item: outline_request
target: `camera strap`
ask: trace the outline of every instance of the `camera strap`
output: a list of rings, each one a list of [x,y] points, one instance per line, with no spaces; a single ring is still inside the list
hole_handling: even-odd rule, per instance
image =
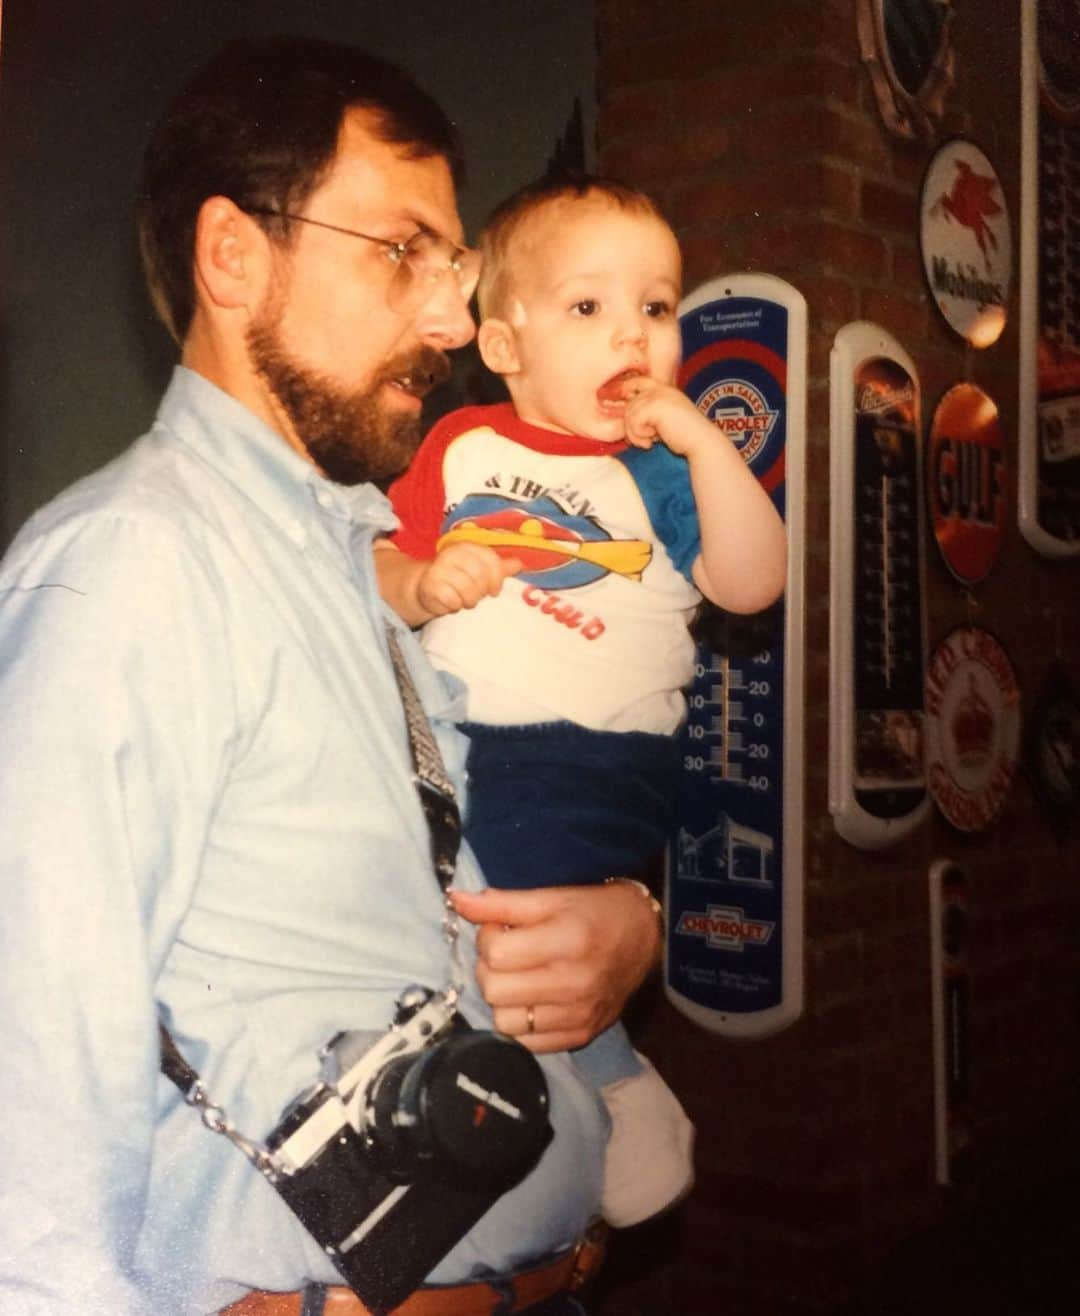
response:
[[[443,933],[450,950],[451,980],[447,995],[454,1004],[465,989],[466,974],[461,955],[460,934],[460,919],[449,898],[449,887],[454,875],[462,834],[461,819],[455,792],[400,646],[395,629],[389,622],[384,622],[387,645],[404,713],[414,771],[413,779],[428,827],[434,873],[443,896]]]
[[[413,779],[428,828],[434,874],[444,899],[443,932],[450,949],[452,978],[446,996],[452,1005],[464,990],[465,971],[460,948],[460,921],[447,895],[455,870],[462,832],[456,795],[392,625],[385,621],[385,631],[391,663],[403,708],[413,767]],[[274,1182],[278,1176],[270,1155],[262,1145],[240,1133],[229,1121],[223,1109],[213,1104],[197,1071],[186,1061],[164,1023],[159,1022],[161,1072],[175,1084],[189,1104],[199,1109],[206,1127],[229,1138],[258,1169]]]
[[[405,660],[394,628],[387,622],[385,628],[389,652],[404,711],[414,771],[414,780],[426,818],[430,835],[433,866],[440,887],[445,894],[453,877],[461,839],[461,821],[454,790]]]

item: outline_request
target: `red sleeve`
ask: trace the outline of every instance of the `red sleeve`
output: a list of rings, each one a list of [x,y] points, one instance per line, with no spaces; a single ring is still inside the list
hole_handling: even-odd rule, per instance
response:
[[[393,509],[401,522],[400,528],[388,537],[397,548],[416,559],[429,560],[433,558],[444,512],[445,494],[443,475],[443,461],[448,445],[462,430],[462,410],[441,418],[426,436],[406,472],[390,486],[388,493]]]

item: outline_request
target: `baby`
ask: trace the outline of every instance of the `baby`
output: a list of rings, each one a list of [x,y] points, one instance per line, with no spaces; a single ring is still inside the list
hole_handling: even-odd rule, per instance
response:
[[[674,734],[683,720],[694,651],[687,624],[703,596],[731,612],[758,611],[779,596],[786,572],[783,521],[731,442],[677,389],[681,263],[677,239],[649,197],[616,183],[589,177],[532,184],[498,207],[483,235],[478,346],[485,365],[505,380],[512,402],[457,411],[437,424],[390,495],[402,527],[375,555],[383,595],[410,625],[424,625],[423,644],[435,665],[465,682],[470,753],[466,833],[493,887],[603,882],[612,874],[640,872],[667,839],[678,765]],[[692,1126],[674,1095],[617,1024],[575,1055],[582,1069],[600,1088],[613,1120],[601,1210],[612,1225],[635,1224],[677,1201],[692,1184]]]

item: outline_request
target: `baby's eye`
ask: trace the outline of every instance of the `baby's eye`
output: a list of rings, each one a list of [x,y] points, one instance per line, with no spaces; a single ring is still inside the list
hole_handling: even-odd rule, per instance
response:
[[[672,307],[669,302],[662,300],[654,300],[646,303],[643,308],[645,316],[652,318],[664,318],[672,313]]]
[[[573,304],[570,309],[573,314],[584,317],[594,316],[600,310],[599,303],[594,299],[584,299]]]

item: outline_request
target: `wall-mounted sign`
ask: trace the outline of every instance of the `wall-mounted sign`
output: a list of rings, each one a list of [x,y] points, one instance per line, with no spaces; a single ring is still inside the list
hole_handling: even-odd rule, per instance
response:
[[[971,142],[957,138],[941,147],[932,159],[924,179],[921,200],[920,242],[925,273],[932,295],[947,323],[974,347],[985,348],[997,341],[1004,327],[1011,274],[1011,229],[1000,182],[987,157]]]
[[[936,1181],[943,1186],[970,1181],[972,1166],[970,1094],[968,1054],[969,1006],[967,883],[963,870],[951,860],[939,859],[933,862],[929,873],[935,1145]]]
[[[883,122],[888,130],[899,137],[931,139],[944,108],[945,97],[953,81],[954,58],[949,29],[952,17],[951,0],[858,0],[857,15],[860,54],[867,65]]]
[[[768,274],[740,274],[712,280],[688,296],[680,307],[684,359],[678,382],[686,393],[733,441],[784,517],[790,546],[784,600],[757,618],[743,619],[717,613],[699,643],[683,735],[676,824],[667,855],[666,900],[668,927],[664,972],[666,994],[675,1007],[701,1027],[723,1035],[750,1037],[770,1034],[795,1020],[802,1010],[803,720],[803,603],[806,302],[796,288]]]
[[[1011,788],[1016,772],[1020,734],[1020,695],[1012,663],[998,640],[984,629],[965,625],[951,631],[931,654],[926,667],[925,696],[928,737],[928,781],[933,798],[948,821],[963,832],[982,831],[996,818]]]
[[[927,464],[930,517],[934,534],[948,568],[962,584],[972,586],[985,578],[996,561],[1003,541],[1006,519],[1006,473],[1003,438],[996,403],[978,387],[965,381],[947,391],[934,412],[928,441]]]
[[[1076,240],[1080,227],[1080,0],[1029,0],[1021,6],[1021,139],[1020,346],[1018,516],[1021,533],[1036,551],[1054,558],[1080,553],[1080,295],[1080,243]]]
[[[840,836],[861,848],[878,849],[903,838],[927,815],[923,715],[924,575],[920,392],[913,361],[892,336],[875,324],[855,321],[837,332],[831,358],[830,524],[831,528],[829,806]]]
[[[1037,795],[1057,836],[1064,837],[1080,803],[1080,700],[1060,662],[1055,662],[1038,696],[1025,732],[1025,761]]]

